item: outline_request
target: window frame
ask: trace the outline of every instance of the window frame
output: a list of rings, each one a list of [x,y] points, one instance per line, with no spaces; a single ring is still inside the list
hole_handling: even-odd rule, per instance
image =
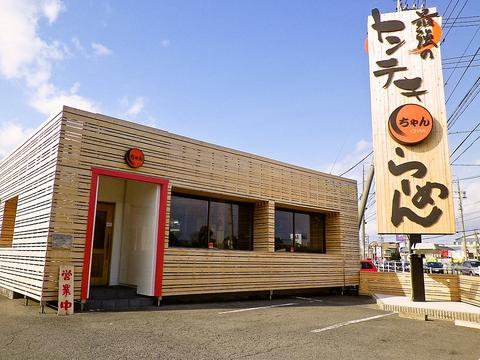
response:
[[[169,238],[168,248],[177,248],[210,250],[223,251],[254,251],[254,204],[250,202],[244,201],[237,201],[213,197],[184,193],[180,192],[172,191],[171,198],[175,196],[190,199],[195,199],[200,200],[207,201],[207,223],[206,225],[208,230],[207,235],[207,247],[176,246],[170,244],[170,240]],[[227,204],[248,206],[250,208],[249,225],[250,241],[249,245],[249,249],[233,249],[225,248],[209,247],[210,239],[210,227],[211,225],[210,220],[211,202],[225,203]],[[170,204],[170,219],[171,217],[173,207]],[[169,227],[169,237],[170,235],[170,225]]]
[[[314,254],[327,254],[326,244],[327,246],[326,235],[326,224],[327,218],[325,213],[319,212],[313,212],[280,207],[275,207],[275,223],[274,228],[275,226],[274,245],[274,252],[280,252],[281,250],[276,250],[276,225],[277,217],[276,215],[277,211],[281,211],[285,212],[292,213],[292,223],[293,235],[291,240],[291,244],[290,248],[295,250],[289,252],[307,253]],[[323,242],[322,247],[324,249],[319,251],[315,250],[307,251],[297,250],[295,243],[295,214],[301,214],[309,216],[309,223],[311,227],[311,217],[317,215],[321,215],[323,218],[323,229],[322,233],[323,237],[322,242]],[[310,241],[312,241],[310,233]]]

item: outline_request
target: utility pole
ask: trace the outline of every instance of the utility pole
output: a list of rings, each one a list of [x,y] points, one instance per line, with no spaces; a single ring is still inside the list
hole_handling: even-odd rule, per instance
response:
[[[460,188],[460,182],[457,178],[457,187],[459,203],[459,208],[461,220],[462,230],[462,247],[464,255],[464,260],[468,260],[468,253],[466,239],[465,230],[464,219],[462,202],[462,198],[466,198],[465,192],[462,192]]]
[[[367,201],[373,179],[374,173],[374,167],[373,162],[370,166],[367,176],[366,180],[364,183],[363,192],[360,200],[360,204],[358,210],[358,229],[360,229],[364,216]]]
[[[474,231],[475,239],[475,257],[478,261],[479,257],[479,239],[478,235],[477,230]]]
[[[372,257],[368,255],[370,255],[369,236],[370,235],[366,235],[365,238],[365,258],[369,258]]]
[[[365,226],[366,228],[365,212],[366,208],[366,204],[365,202],[365,207],[361,221],[361,238],[360,249],[361,257],[365,259],[365,241],[366,231]],[[364,164],[362,164],[362,177],[363,193],[365,193],[365,171]],[[368,196],[367,194],[367,198],[368,200]]]

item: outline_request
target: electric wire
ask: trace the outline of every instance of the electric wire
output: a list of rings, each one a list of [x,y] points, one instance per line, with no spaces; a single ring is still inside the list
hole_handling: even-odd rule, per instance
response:
[[[467,177],[461,178],[457,179],[459,180],[470,180],[480,178],[480,175],[476,175]]]
[[[469,68],[473,61],[475,57],[479,52],[480,51],[480,47],[479,47],[476,52],[473,58],[472,58],[462,74],[448,97],[446,101],[446,105],[448,103],[451,97],[452,97],[461,81],[464,77]]]
[[[463,53],[462,56],[466,53],[470,46],[473,41],[477,35],[480,29],[480,26],[478,26],[478,27],[474,34],[470,40]],[[455,66],[445,82],[445,87],[448,83],[448,82],[455,72],[458,67],[461,57],[458,62],[455,65]],[[475,55],[473,55],[472,60],[472,62],[475,58]]]
[[[472,147],[474,143],[478,141],[480,139],[480,135],[474,140],[473,140],[471,144],[456,157],[452,162],[453,163],[459,159],[466,151]]]
[[[453,112],[450,116],[447,121],[448,129],[450,129],[455,124],[458,119],[468,107],[471,103],[478,93],[473,95],[480,85],[480,75],[459,103]]]
[[[468,134],[461,142],[453,151],[450,155],[452,157],[458,150],[468,139],[473,133],[480,125],[480,121]]]
[[[465,134],[470,132],[472,130],[465,130],[463,131],[458,131],[452,132],[448,132],[448,135],[452,135]],[[475,130],[475,132],[476,132],[480,131],[480,130]]]
[[[343,176],[352,170],[364,161],[371,155],[373,154],[373,149],[372,151],[359,161],[347,170],[338,176]]]
[[[444,13],[445,15],[447,13],[450,6],[453,0],[450,0],[448,4],[447,5],[446,9]]]
[[[454,21],[453,22],[454,25],[458,18],[467,4],[469,0],[465,0],[465,2],[457,15]],[[450,27],[447,32],[443,38],[441,42],[441,44],[443,44],[448,36],[452,28]],[[455,4],[458,4],[459,1],[457,0],[457,3]],[[456,5],[455,5],[454,10],[456,6]]]

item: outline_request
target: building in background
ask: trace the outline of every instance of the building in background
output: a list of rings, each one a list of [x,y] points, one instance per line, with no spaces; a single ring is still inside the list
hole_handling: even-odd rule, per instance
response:
[[[400,244],[396,242],[386,242],[379,240],[378,241],[374,241],[369,244],[369,248],[368,253],[370,258],[377,261],[384,260],[390,260],[393,253],[399,253],[400,249]]]

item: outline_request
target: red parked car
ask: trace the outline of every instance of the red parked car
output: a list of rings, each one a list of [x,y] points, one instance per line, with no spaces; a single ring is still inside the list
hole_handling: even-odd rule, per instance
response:
[[[378,271],[376,266],[371,259],[364,259],[360,261],[361,265],[361,267],[360,271],[363,272],[376,272]]]

